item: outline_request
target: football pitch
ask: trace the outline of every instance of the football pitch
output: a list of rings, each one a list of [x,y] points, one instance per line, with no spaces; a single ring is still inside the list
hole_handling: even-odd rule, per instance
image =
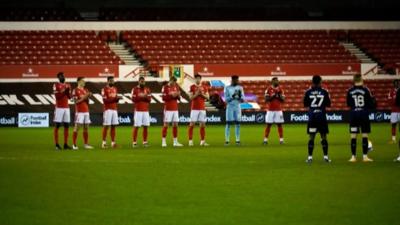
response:
[[[371,138],[374,148],[370,155],[374,163],[361,163],[361,140],[358,141],[357,151],[359,160],[356,164],[347,162],[350,156],[348,126],[344,124],[331,124],[329,137],[331,164],[324,163],[318,137],[315,147],[313,165],[305,164],[307,153],[307,137],[304,125],[286,125],[284,129],[286,144],[280,146],[275,126],[271,131],[269,146],[262,146],[263,125],[242,125],[242,146],[224,146],[224,126],[210,125],[207,129],[207,142],[212,146],[198,147],[198,126],[195,130],[195,147],[187,147],[187,126],[180,126],[180,140],[186,147],[173,149],[169,132],[169,147],[161,149],[161,127],[154,126],[149,129],[150,148],[131,148],[131,127],[117,127],[117,141],[120,147],[115,150],[100,150],[101,127],[90,127],[90,143],[95,146],[95,150],[61,151],[54,150],[51,128],[0,128],[0,225],[41,225],[54,224],[61,225],[116,224],[199,225],[310,224],[355,225],[360,224],[398,225],[400,204],[400,164],[392,161],[398,156],[398,145],[389,144],[390,124],[373,124]],[[78,138],[81,149],[82,133]],[[141,129],[139,135],[141,143]]]

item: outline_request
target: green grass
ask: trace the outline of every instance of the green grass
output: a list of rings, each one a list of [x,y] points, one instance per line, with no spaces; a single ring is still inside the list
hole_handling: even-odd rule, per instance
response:
[[[353,164],[347,162],[350,156],[347,124],[331,124],[329,137],[331,164],[323,164],[320,144],[316,142],[314,162],[311,166],[305,163],[307,153],[305,125],[285,125],[286,145],[280,146],[276,136],[276,127],[272,129],[271,144],[262,147],[263,126],[242,125],[242,146],[223,147],[223,126],[211,126],[207,128],[207,138],[211,146],[207,148],[198,147],[175,149],[171,147],[161,150],[160,145],[160,127],[150,127],[150,147],[146,149],[140,148],[134,150],[130,148],[131,127],[118,127],[117,140],[121,147],[117,150],[99,150],[101,128],[93,127],[90,131],[90,142],[98,148],[91,151],[64,151],[56,152],[53,148],[52,129],[34,129],[0,128],[0,225],[64,224],[73,225],[104,224],[214,225],[237,224],[247,225],[262,224],[310,224],[355,225],[360,224],[399,225],[400,191],[400,164],[392,162],[398,153],[397,145],[386,144],[390,137],[390,128],[388,124],[374,124],[371,137],[375,150],[369,155],[376,161],[368,164],[360,162]],[[180,128],[180,142],[187,144],[186,127]],[[359,141],[358,154],[360,159],[361,145]],[[198,137],[198,127],[194,132]]]

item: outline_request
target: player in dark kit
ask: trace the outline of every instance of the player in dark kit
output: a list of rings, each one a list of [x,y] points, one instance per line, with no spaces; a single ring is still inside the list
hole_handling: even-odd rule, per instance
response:
[[[321,87],[322,79],[320,75],[315,75],[312,79],[312,87],[305,92],[304,101],[304,106],[309,109],[308,114],[308,118],[307,133],[309,134],[308,149],[308,157],[306,161],[308,163],[312,163],[313,158],[312,158],[314,147],[314,142],[316,134],[319,132],[321,137],[321,143],[323,151],[324,157],[324,161],[330,163],[331,161],[328,156],[328,146],[327,135],[329,132],[326,114],[326,107],[331,107],[331,102],[330,97],[328,91]]]
[[[349,162],[357,162],[356,155],[357,135],[361,130],[362,136],[363,160],[365,162],[372,162],[373,160],[368,157],[368,143],[369,145],[368,135],[371,131],[371,127],[369,117],[370,110],[375,107],[376,103],[371,93],[368,88],[363,85],[362,75],[358,74],[353,76],[354,86],[349,89],[347,93],[347,104],[350,108],[350,122],[351,144],[351,150],[352,156]]]
[[[398,88],[396,92],[395,101],[396,106],[400,108],[400,88]],[[395,159],[395,162],[400,162],[400,151],[399,154],[398,158]],[[398,142],[399,146],[399,150],[400,148],[400,141]]]

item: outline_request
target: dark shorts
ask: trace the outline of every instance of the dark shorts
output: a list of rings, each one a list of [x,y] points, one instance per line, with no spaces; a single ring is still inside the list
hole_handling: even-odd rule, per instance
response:
[[[371,124],[369,118],[369,113],[364,111],[362,111],[356,112],[352,111],[351,113],[350,111],[350,120],[349,129],[350,133],[370,133],[371,131]]]
[[[320,133],[321,134],[328,134],[329,132],[328,123],[326,118],[326,114],[309,114],[309,120],[307,126],[307,133],[310,134]]]

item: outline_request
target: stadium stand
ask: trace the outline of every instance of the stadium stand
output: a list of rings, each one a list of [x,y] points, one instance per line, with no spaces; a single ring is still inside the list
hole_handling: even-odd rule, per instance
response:
[[[349,32],[349,36],[350,40],[358,46],[365,52],[375,60],[387,71],[394,74],[396,69],[400,68],[400,30],[354,30]]]
[[[248,30],[234,31],[229,30],[221,31],[212,30],[204,31],[195,30],[187,31],[176,31],[124,31],[121,33],[123,41],[127,42],[136,54],[148,63],[150,69],[155,71],[158,64],[185,64],[208,63],[233,64],[252,63],[260,64],[273,63],[355,63],[359,62],[357,58],[345,49],[336,39],[325,31],[321,30],[298,30],[292,31],[286,30],[270,31],[252,31]]]
[[[3,65],[82,65],[125,64],[109,47],[103,39],[93,31],[0,31],[0,63]]]
[[[159,64],[187,64],[206,63],[231,64],[306,63],[310,64],[327,63],[359,63],[358,59],[342,46],[339,41],[352,41],[386,67],[399,65],[400,60],[399,31],[361,30],[350,31],[338,30],[262,30],[258,31],[244,30],[172,30],[164,31],[160,30],[120,31],[110,30],[97,32],[93,31],[82,30],[80,31],[0,31],[0,63],[5,66],[10,65],[102,65],[109,64],[116,65],[125,64],[106,43],[113,42],[121,42],[127,44],[134,54],[148,64],[148,69],[157,71]],[[281,80],[287,98],[283,109],[290,111],[304,111],[301,96],[310,85],[309,81],[297,80]],[[351,85],[351,81],[343,79],[325,81],[325,85],[330,90],[333,103],[331,110],[346,110],[346,105],[344,93]],[[387,87],[391,86],[391,80],[370,80],[365,81],[378,100],[378,110],[388,110],[389,106],[386,100]],[[261,106],[259,110],[265,109],[264,92],[270,82],[262,81],[242,80],[245,91],[255,96],[255,101]],[[223,83],[211,79],[210,84],[212,93],[221,93],[223,89]]]

